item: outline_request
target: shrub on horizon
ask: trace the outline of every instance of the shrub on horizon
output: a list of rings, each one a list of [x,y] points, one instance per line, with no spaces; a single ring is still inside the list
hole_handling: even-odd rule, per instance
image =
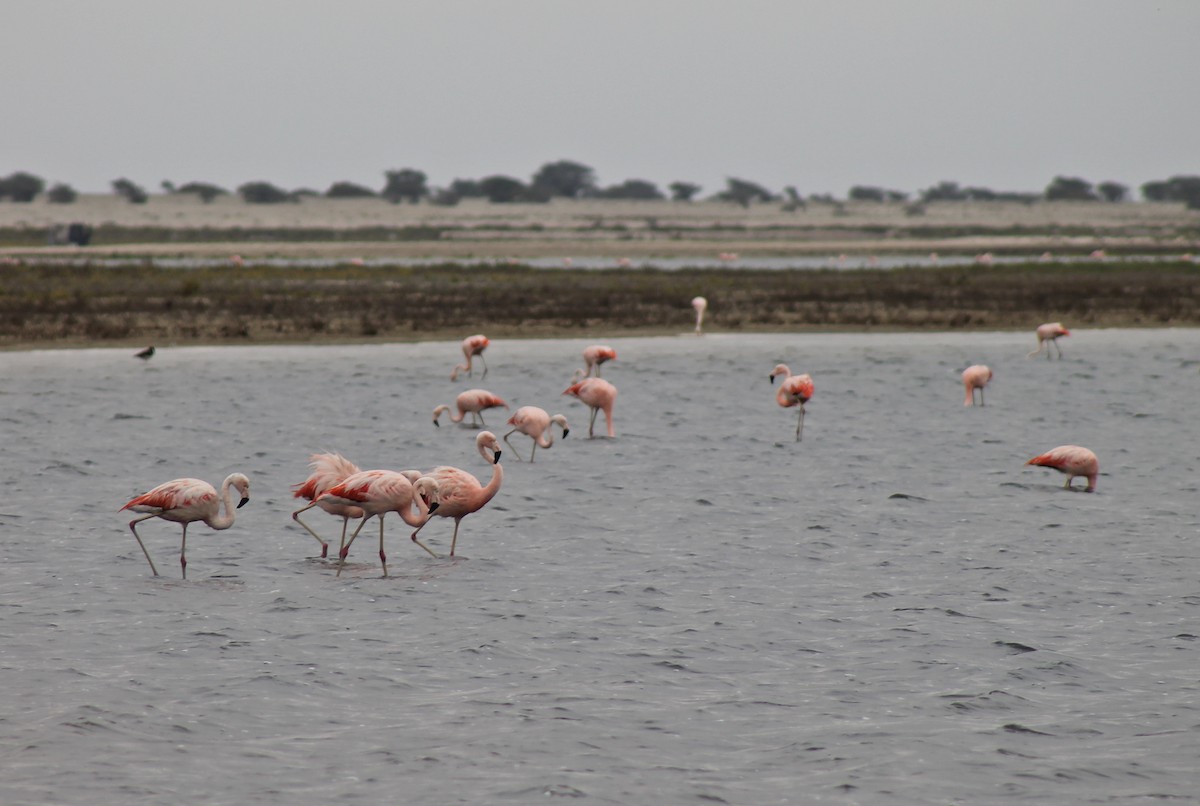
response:
[[[257,204],[272,204],[298,201],[295,196],[268,182],[262,181],[256,181],[243,184],[236,189],[238,193],[246,203]]]
[[[121,178],[111,182],[114,194],[121,196],[131,203],[136,204],[143,204],[147,202],[148,196],[144,189],[127,178]]]
[[[16,172],[0,180],[0,199],[9,198],[14,202],[23,203],[32,202],[35,197],[45,189],[45,183],[41,178],[26,172]]]
[[[63,183],[57,183],[48,190],[47,195],[47,202],[57,204],[69,204],[75,202],[78,194],[72,187]]]
[[[372,198],[378,196],[374,190],[358,184],[346,181],[340,181],[332,184],[326,191],[324,195],[328,198]]]

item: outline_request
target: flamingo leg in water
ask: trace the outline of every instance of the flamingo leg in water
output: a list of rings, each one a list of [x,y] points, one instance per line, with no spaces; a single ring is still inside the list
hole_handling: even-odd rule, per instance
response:
[[[434,552],[417,537],[418,533],[428,522],[428,515],[426,518],[426,522],[419,527],[412,533],[411,538],[413,542],[420,546],[436,559],[439,559],[438,555]]]
[[[384,518],[381,514],[379,517],[380,532],[379,537],[379,555],[383,571],[383,577],[387,577],[386,556],[384,549]]]
[[[309,505],[293,513],[292,517],[298,523],[316,539],[321,544],[322,548],[321,557],[324,558],[327,556],[328,544],[311,528],[299,518],[299,514],[315,505],[310,503]],[[344,534],[345,529],[343,529],[343,540]]]
[[[804,416],[805,412],[803,404],[800,404],[799,408],[798,423],[796,433],[796,441],[802,441],[802,435]]]
[[[450,553],[449,553],[452,558],[455,554],[455,550],[459,525],[461,519],[457,518],[455,520],[455,526]]]
[[[180,557],[180,561],[182,572],[182,577],[186,580],[186,567],[187,563],[185,554],[186,544],[186,536],[187,522],[183,523],[181,547]]]
[[[368,521],[370,516],[366,516],[361,520],[359,525],[351,537],[349,542],[342,546],[339,552],[340,561],[337,572],[334,576],[340,576],[346,560],[350,547],[367,521]]]
[[[1053,340],[1053,344],[1057,352],[1057,356],[1061,361],[1062,355],[1061,347],[1058,344],[1057,339]],[[1047,350],[1047,355],[1049,359],[1049,350]]]
[[[594,425],[599,409],[593,407],[590,412],[589,429],[589,438],[594,437],[593,431],[594,429]]]
[[[136,530],[136,524],[142,521],[155,516],[153,515],[148,515],[141,518],[137,518],[130,522],[129,526],[151,567],[154,575],[158,577],[158,573],[151,558],[147,551]]]
[[[503,439],[513,453],[519,461],[524,461],[519,455],[515,448],[509,440],[509,436],[513,433],[517,433],[518,429],[514,428],[504,435]],[[531,454],[531,462],[532,460],[532,452]],[[536,450],[536,443],[535,448]]]
[[[482,353],[479,353],[477,356],[482,364],[483,366],[483,371],[480,379],[486,378],[487,372],[487,365]]]

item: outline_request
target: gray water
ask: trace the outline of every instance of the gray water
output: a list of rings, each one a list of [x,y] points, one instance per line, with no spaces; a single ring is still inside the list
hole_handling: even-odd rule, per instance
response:
[[[1200,785],[1200,598],[1197,497],[1200,330],[1079,331],[1063,341],[1065,360],[1026,359],[1033,333],[709,336],[607,340],[620,354],[603,375],[617,385],[616,439],[588,439],[586,409],[560,394],[590,340],[493,341],[486,381],[449,382],[458,344],[163,349],[146,364],[124,349],[0,353],[0,423],[4,436],[0,580],[0,802],[7,804],[151,803],[534,803],[558,796],[609,804],[1196,802]],[[573,433],[528,465],[503,456],[504,488],[487,508],[463,520],[457,559],[434,559],[412,544],[395,516],[388,518],[389,579],[381,578],[373,525],[364,531],[341,578],[290,516],[310,452],[337,449],[367,469],[457,465],[489,478],[466,426],[432,427],[431,410],[471,384],[569,416]],[[229,531],[189,530],[187,581],[179,579],[179,526],[154,519],[140,529],[162,576],[154,577],[118,510],[131,496],[179,475],[219,481],[235,469],[251,476],[251,499]],[[1023,465],[1026,458],[1065,442],[1091,446],[1102,466],[1096,494],[1065,491],[1058,473]],[[780,360],[816,379],[801,444],[794,442],[795,412],[777,407],[767,373]],[[965,408],[957,372],[978,361],[995,370],[984,407]],[[444,555],[453,523],[437,518],[421,535]],[[314,510],[310,522],[336,543],[339,521]],[[504,417],[490,412],[486,422],[502,435]]]

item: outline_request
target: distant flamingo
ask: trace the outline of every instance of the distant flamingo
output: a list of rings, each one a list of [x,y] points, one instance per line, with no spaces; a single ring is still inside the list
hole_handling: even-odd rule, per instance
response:
[[[440,506],[429,514],[455,519],[455,526],[449,555],[454,557],[460,522],[465,516],[481,509],[497,494],[503,481],[503,470],[500,464],[501,450],[496,436],[489,431],[481,431],[476,438],[476,447],[481,456],[493,466],[493,475],[486,486],[481,485],[477,478],[463,470],[448,465],[435,468],[427,474],[437,481]],[[438,556],[416,537],[423,526],[412,533],[412,540],[432,555]]]
[[[297,512],[302,512],[325,501],[342,508],[360,508],[364,516],[348,542],[340,548],[337,576],[341,573],[351,546],[371,516],[379,519],[379,554],[384,577],[388,577],[384,547],[384,516],[389,512],[397,512],[405,523],[418,528],[426,522],[430,513],[437,510],[439,500],[437,484],[431,479],[423,477],[414,482],[401,473],[388,470],[370,470],[354,473],[332,487],[311,503]]]
[[[1049,347],[1046,343],[1049,342],[1054,345],[1060,360],[1062,356],[1062,351],[1057,342],[1058,337],[1071,335],[1069,330],[1059,322],[1043,324],[1037,327],[1036,334],[1038,341],[1037,349],[1028,353],[1027,357],[1032,357],[1040,353],[1045,349],[1048,361],[1051,357]]]
[[[702,322],[708,304],[706,298],[702,296],[698,296],[692,299],[692,306],[696,313],[696,320],[695,331],[696,335],[702,335]]]
[[[966,394],[964,406],[974,406],[974,390],[979,389],[979,405],[984,406],[984,388],[993,377],[992,371],[985,365],[972,365],[963,371],[961,375]]]
[[[456,365],[451,376],[451,381],[456,380],[461,370],[472,376],[472,358],[477,355],[483,366],[483,372],[481,378],[486,378],[487,370],[486,362],[483,357],[483,352],[490,345],[490,340],[482,334],[477,334],[464,339],[461,346],[465,359],[465,364]]]
[[[529,462],[534,463],[534,456],[537,447],[550,448],[553,442],[551,424],[557,424],[561,429],[563,439],[570,433],[565,415],[559,414],[551,416],[544,409],[534,406],[524,406],[517,409],[507,423],[515,427],[502,437],[519,461],[523,461],[508,438],[512,433],[520,432],[534,439]]]
[[[1094,452],[1086,448],[1073,445],[1063,445],[1028,460],[1025,464],[1052,468],[1068,476],[1064,488],[1071,489],[1071,483],[1075,477],[1085,477],[1087,481],[1086,493],[1094,491],[1099,470],[1098,460]]]
[[[603,410],[605,415],[608,437],[615,437],[612,413],[614,403],[618,393],[616,387],[602,378],[589,378],[573,384],[561,394],[575,397],[590,407],[589,438],[594,437],[594,425],[598,411]]]
[[[186,531],[190,522],[202,521],[214,530],[226,530],[234,524],[235,514],[229,488],[235,488],[242,494],[237,509],[249,501],[249,479],[241,473],[231,473],[222,483],[220,497],[210,483],[192,478],[182,478],[169,481],[129,501],[121,508],[144,514],[128,523],[156,577],[158,573],[136,529],[136,523],[155,517],[182,524],[182,536],[180,556],[182,575],[186,580]],[[220,502],[224,502],[224,515],[219,512]]]
[[[156,353],[155,346],[151,345],[135,354],[135,357],[145,360],[149,359]]]
[[[796,441],[802,441],[802,431],[805,412],[805,405],[814,393],[814,385],[812,379],[808,374],[792,375],[790,369],[784,364],[778,364],[773,370],[769,379],[773,385],[775,378],[782,376],[784,379],[776,394],[777,403],[784,408],[799,406],[798,423],[796,433]]]
[[[348,520],[362,518],[364,514],[360,507],[343,505],[332,499],[321,499],[322,494],[360,470],[355,464],[336,453],[313,454],[310,458],[311,473],[305,481],[293,487],[295,497],[316,503],[319,508],[333,515],[343,517],[343,526],[340,547],[344,547]],[[306,506],[292,514],[293,519],[311,534],[322,545],[321,558],[327,557],[328,545],[317,533],[299,518],[299,513],[310,507]]]
[[[606,345],[593,345],[584,349],[583,354],[586,369],[578,372],[579,377],[589,377],[593,375],[593,370],[596,377],[600,377],[600,368],[602,364],[617,358],[617,354],[614,349]]]
[[[480,389],[471,389],[460,393],[456,398],[457,415],[450,415],[451,422],[461,423],[468,412],[472,414],[472,425],[476,424],[474,420],[478,419],[478,424],[485,424],[482,417],[482,411],[495,407],[508,408],[508,404],[499,397],[486,390]],[[448,405],[443,404],[436,407],[433,413],[433,422],[435,426],[440,426],[439,420],[442,413],[451,410]]]

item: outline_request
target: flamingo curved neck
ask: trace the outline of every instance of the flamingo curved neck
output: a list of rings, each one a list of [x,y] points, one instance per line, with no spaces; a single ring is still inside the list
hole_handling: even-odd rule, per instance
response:
[[[233,524],[235,520],[235,508],[232,501],[231,490],[232,483],[230,478],[226,478],[221,487],[221,497],[223,505],[223,513],[213,517],[205,522],[209,527],[215,530],[224,530],[230,528]]]

